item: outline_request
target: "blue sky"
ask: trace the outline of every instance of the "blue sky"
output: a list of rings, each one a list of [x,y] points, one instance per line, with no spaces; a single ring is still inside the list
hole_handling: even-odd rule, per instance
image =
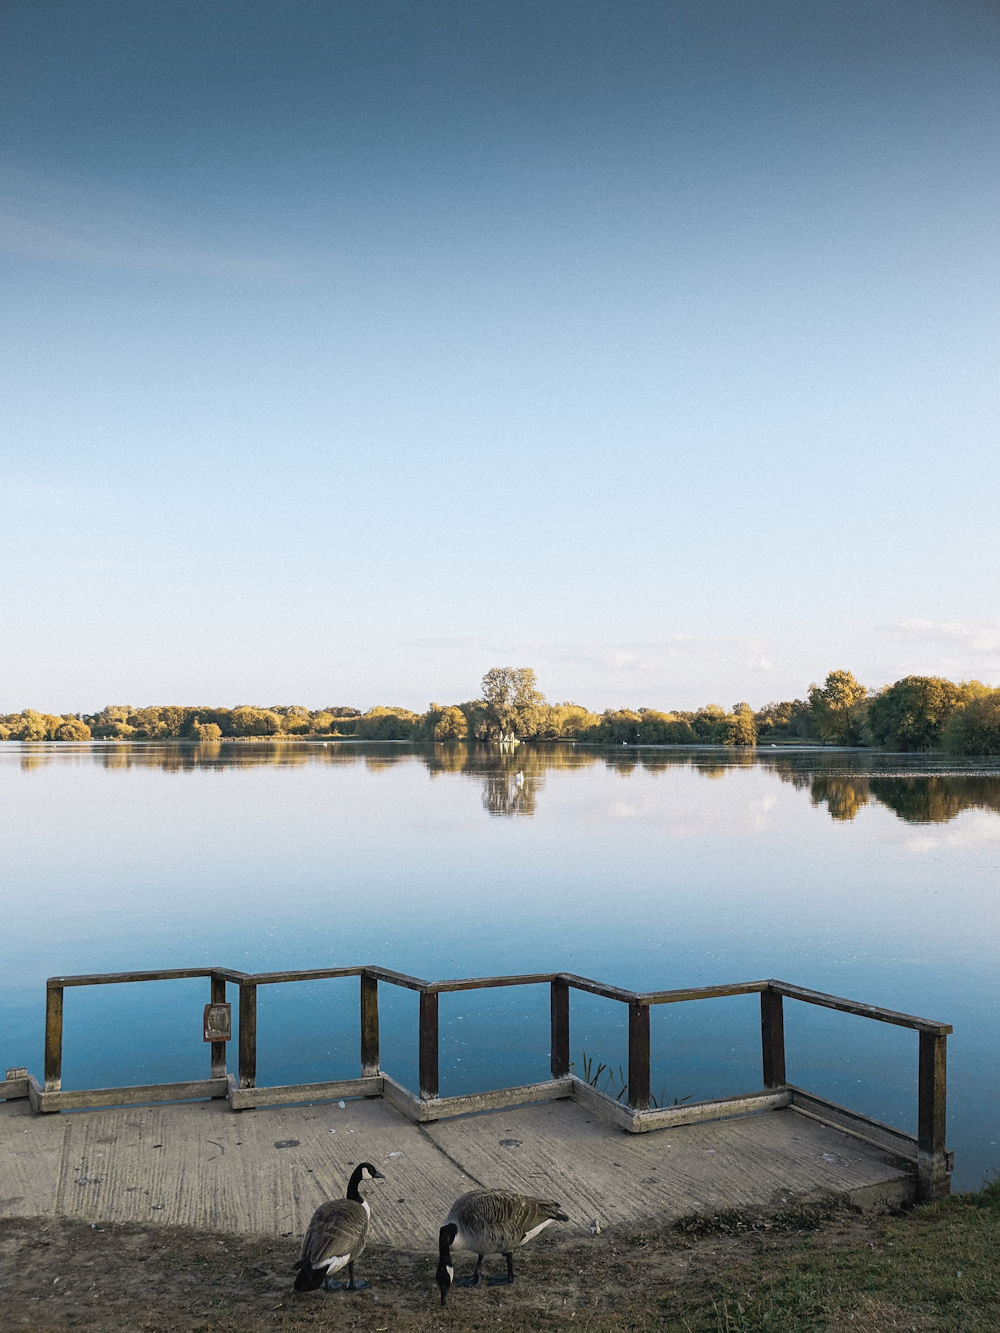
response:
[[[549,698],[665,707],[790,697],[838,666],[875,685],[913,671],[1000,681],[997,422],[1000,13],[978,0],[785,3],[408,2],[160,3],[12,0],[0,9],[0,431],[4,503],[0,528],[0,708],[94,709],[110,701],[408,703],[469,698],[491,664],[534,664]]]

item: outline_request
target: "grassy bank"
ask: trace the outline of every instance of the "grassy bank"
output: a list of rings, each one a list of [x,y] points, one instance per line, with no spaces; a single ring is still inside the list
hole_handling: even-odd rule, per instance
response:
[[[0,1220],[3,1266],[0,1329],[31,1333],[140,1333],[295,1333],[337,1327],[381,1333],[528,1333],[585,1328],[592,1333],[886,1333],[892,1331],[984,1333],[1000,1329],[1000,1187],[994,1186],[894,1217],[870,1217],[837,1202],[769,1215],[734,1214],[687,1220],[662,1230],[560,1238],[547,1232],[522,1253],[517,1285],[456,1289],[442,1311],[433,1282],[434,1256],[370,1248],[361,1262],[371,1289],[356,1293],[293,1293],[290,1282],[300,1239],[229,1236],[139,1225],[113,1226],[51,1218]]]
[[[832,1333],[886,1333],[890,1330],[988,1331],[1000,1329],[1000,1185],[994,1184],[978,1192],[958,1195],[897,1218],[879,1219],[865,1236],[837,1238],[836,1223],[823,1227],[786,1250],[734,1255],[697,1292],[680,1288],[663,1297],[663,1333],[804,1333],[808,1330],[828,1330]]]

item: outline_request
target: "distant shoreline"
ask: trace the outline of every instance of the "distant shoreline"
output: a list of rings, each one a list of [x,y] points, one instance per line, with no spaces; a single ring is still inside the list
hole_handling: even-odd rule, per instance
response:
[[[56,746],[70,748],[97,747],[170,747],[213,750],[226,746],[248,746],[303,745],[317,747],[337,745],[475,747],[487,749],[500,749],[502,742],[485,740],[437,741],[425,739],[367,738],[348,736],[300,736],[286,735],[224,737],[219,740],[203,741],[188,737],[162,738],[94,738],[87,740],[40,739],[36,740],[0,739],[0,746]],[[559,738],[530,738],[519,742],[519,746],[539,746],[547,748],[557,745],[571,746],[575,748],[618,753],[622,751],[693,752],[711,751],[716,753],[768,755],[773,749],[782,753],[845,753],[887,756],[959,758],[996,758],[990,755],[972,756],[955,756],[935,749],[920,751],[890,750],[867,746],[849,746],[826,744],[819,742],[766,742],[757,745],[735,746],[706,741],[693,743],[615,742],[605,743]]]

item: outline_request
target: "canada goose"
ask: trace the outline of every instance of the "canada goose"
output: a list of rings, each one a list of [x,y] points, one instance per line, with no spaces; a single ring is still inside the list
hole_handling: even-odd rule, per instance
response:
[[[315,1290],[321,1286],[330,1291],[345,1284],[348,1291],[369,1285],[354,1280],[354,1262],[365,1250],[370,1216],[370,1205],[361,1197],[358,1186],[362,1180],[386,1178],[369,1162],[362,1162],[355,1169],[350,1179],[345,1198],[324,1202],[314,1212],[304,1239],[301,1255],[295,1267],[299,1270],[294,1285],[296,1291]],[[347,1284],[330,1283],[330,1275],[347,1265],[349,1278]]]
[[[436,1276],[443,1307],[446,1303],[447,1293],[454,1280],[454,1269],[451,1257],[451,1247],[477,1252],[478,1258],[471,1285],[478,1286],[482,1283],[482,1263],[485,1254],[502,1253],[507,1260],[507,1283],[514,1282],[513,1250],[532,1238],[551,1222],[568,1220],[558,1203],[501,1189],[482,1189],[465,1193],[456,1200],[439,1234],[439,1261]]]

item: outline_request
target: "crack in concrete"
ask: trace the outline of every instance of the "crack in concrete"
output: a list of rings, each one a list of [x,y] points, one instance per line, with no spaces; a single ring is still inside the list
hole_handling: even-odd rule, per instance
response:
[[[474,1175],[460,1162],[445,1150],[429,1133],[423,1124],[417,1123],[416,1127],[428,1142],[452,1165],[477,1186],[481,1188],[489,1188]]]

